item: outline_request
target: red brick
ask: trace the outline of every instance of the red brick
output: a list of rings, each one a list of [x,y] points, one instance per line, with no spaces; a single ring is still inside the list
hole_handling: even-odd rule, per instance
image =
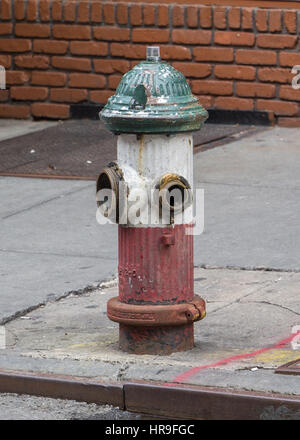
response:
[[[37,117],[41,117],[55,119],[67,119],[69,116],[69,105],[58,104],[44,103],[34,103],[31,107],[32,112],[33,116]]]
[[[0,106],[0,117],[9,118],[14,118],[21,119],[28,118],[30,114],[30,107],[26,105],[15,105],[3,104],[1,105]]]
[[[288,66],[292,67],[300,64],[300,54],[295,52],[281,52],[279,55],[280,65],[283,66]]]
[[[275,96],[275,92],[276,90],[274,85],[268,84],[253,83],[243,82],[240,82],[236,83],[236,94],[237,96],[246,97],[253,97],[272,98]]]
[[[47,0],[40,0],[39,8],[40,12],[40,18],[42,22],[49,22],[50,20],[50,2]]]
[[[9,97],[9,90],[4,90],[0,89],[0,102],[4,102],[8,101]]]
[[[82,58],[62,57],[58,57],[54,56],[53,58],[52,56],[52,66],[59,69],[70,70],[75,70],[87,72],[91,71],[91,60],[86,58]]]
[[[27,82],[29,82],[28,81],[30,77],[27,73],[22,71],[18,71],[8,70],[6,73],[6,84],[9,85],[17,84],[21,85]]]
[[[232,62],[234,57],[233,50],[233,48],[226,48],[206,47],[197,47],[193,49],[193,56],[196,61],[203,61],[224,62]]]
[[[127,24],[128,22],[128,7],[126,4],[122,3],[118,3],[117,6],[116,16],[118,25],[119,24]]]
[[[90,91],[90,100],[93,102],[97,102],[105,105],[109,97],[111,97],[114,93],[114,91],[110,90],[97,90],[95,91]]]
[[[257,45],[258,47],[267,48],[275,48],[280,49],[291,48],[295,47],[297,40],[297,36],[289,35],[279,35],[266,34],[262,35],[258,35],[257,38]]]
[[[144,45],[136,45],[120,43],[111,43],[110,48],[111,57],[112,56],[114,56],[126,58],[132,58],[145,59],[146,55],[146,46]]]
[[[6,68],[9,68],[11,65],[11,57],[10,55],[6,55],[0,54],[0,65]]]
[[[31,47],[31,41],[26,39],[27,40],[17,39],[0,39],[0,52],[26,52],[30,51]]]
[[[214,104],[215,108],[234,110],[253,110],[254,106],[253,100],[251,99],[245,99],[233,97],[217,97]]]
[[[238,32],[220,31],[216,31],[214,36],[214,40],[215,44],[223,45],[244,46],[253,46],[255,41],[255,36],[253,33],[247,32]]]
[[[16,36],[27,37],[37,37],[42,38],[49,37],[50,35],[50,26],[46,24],[42,24],[22,23],[16,23],[15,28],[15,34]]]
[[[163,26],[161,27],[168,26],[169,22],[169,7],[166,5],[160,5],[158,6],[157,17],[157,22],[158,26]]]
[[[285,85],[280,87],[279,97],[282,99],[294,101],[300,101],[300,89],[295,89],[291,86],[287,86]]]
[[[115,17],[114,19],[115,10],[114,12],[115,6],[114,4],[104,4],[103,7],[103,12],[104,22],[107,24],[114,24],[115,22]]]
[[[103,26],[99,27],[94,27],[93,30],[94,38],[99,40],[114,41],[129,41],[130,36],[129,29],[125,28],[111,27],[106,26]]]
[[[225,29],[226,27],[226,8],[224,7],[215,7],[214,10],[214,24],[217,29]]]
[[[82,23],[89,23],[90,17],[90,2],[84,1],[80,1],[78,5],[78,11],[77,18],[77,22]]]
[[[169,40],[169,30],[165,29],[152,29],[134,28],[132,31],[132,40],[133,42],[158,43],[168,42]]]
[[[87,88],[91,88],[96,89],[105,87],[105,79],[104,75],[92,74],[71,73],[69,76],[69,86],[72,87]]]
[[[270,10],[269,13],[269,32],[280,32],[281,30],[281,10]]]
[[[23,0],[15,0],[14,3],[14,15],[17,21],[18,20],[24,20],[25,16],[25,1]]]
[[[280,100],[257,100],[256,105],[258,110],[272,111],[273,112],[277,115],[287,115],[292,116],[298,114],[299,105],[295,103],[279,101]]]
[[[172,20],[173,26],[177,27],[181,27],[184,26],[184,8],[183,6],[175,5],[172,9]]]
[[[0,6],[0,18],[3,20],[9,20],[12,18],[11,7],[11,0],[2,0]]]
[[[67,52],[68,46],[69,43],[67,41],[51,40],[34,40],[33,43],[33,51],[39,53],[60,54],[64,54]]]
[[[108,74],[116,72],[125,73],[130,70],[130,64],[128,60],[109,59],[103,60],[96,60],[95,58],[94,62],[94,66],[95,72]]]
[[[92,2],[91,7],[91,21],[97,23],[101,23],[102,21],[102,5],[103,4],[99,3]]]
[[[255,79],[256,71],[255,67],[249,66],[245,66],[225,65],[216,65],[214,71],[214,73],[217,78],[226,79],[234,79],[253,80]]]
[[[242,9],[233,7],[229,9],[228,14],[228,20],[229,28],[232,29],[239,29],[241,26],[241,10]]]
[[[198,9],[200,9],[196,6],[188,6],[186,11],[187,17],[187,26],[190,28],[197,28],[198,26]]]
[[[27,20],[30,21],[34,21],[36,20],[38,15],[37,0],[28,0],[27,5]]]
[[[192,89],[193,93],[207,95],[205,94],[218,95],[232,95],[233,89],[233,87],[232,82],[227,81],[211,80],[212,81],[206,80],[195,80],[193,81],[192,82]]]
[[[108,44],[105,42],[83,41],[72,41],[70,44],[70,51],[72,54],[81,55],[89,55],[102,56],[107,55],[108,51]]]
[[[256,14],[255,19],[256,27],[259,32],[265,32],[268,30],[267,21],[267,11],[262,9],[258,9],[257,11],[256,9]]]
[[[10,95],[12,99],[19,100],[29,100],[31,101],[44,100],[47,98],[48,94],[48,88],[44,87],[35,87],[29,86],[31,87],[11,87],[10,90]]]
[[[37,55],[18,55],[17,57],[16,55],[14,60],[17,67],[32,69],[48,69],[49,67],[49,57],[45,56]]]
[[[210,64],[191,63],[179,62],[173,62],[173,67],[181,72],[186,76],[188,77],[203,78],[208,76],[211,74],[212,68]]]
[[[87,100],[87,95],[88,97],[87,90],[85,89],[78,89],[62,88],[55,89],[57,88],[55,88],[50,90],[50,100],[56,102],[69,102],[67,103],[81,102]]]
[[[0,35],[8,35],[12,33],[12,24],[10,23],[0,23]]]
[[[296,33],[297,29],[297,15],[296,11],[286,10],[284,12],[284,25],[288,33]]]
[[[117,88],[120,81],[122,77],[121,75],[109,75],[108,80],[108,87],[111,89],[115,90]]]
[[[194,44],[207,45],[211,43],[211,31],[205,30],[186,30],[188,29],[181,30],[177,29],[172,31],[172,37],[173,43],[186,44]]]
[[[274,68],[262,68],[258,69],[258,79],[261,81],[266,82],[287,83],[291,83],[292,79],[294,75],[291,73],[290,69]]]
[[[162,59],[167,60],[189,60],[193,57],[191,57],[191,53],[189,48],[183,46],[165,45],[161,45],[160,47],[161,51],[161,55]]]
[[[69,0],[63,4],[63,11],[64,21],[70,22],[74,22],[76,19],[76,1],[72,0]]]
[[[153,5],[144,5],[143,12],[143,19],[144,25],[148,26],[149,25],[155,25],[155,6]]]
[[[242,8],[242,29],[247,30],[253,30],[254,26],[253,25],[253,8]]]
[[[62,1],[60,0],[53,0],[52,7],[52,20],[55,21],[61,21],[62,19]]]
[[[199,95],[201,96],[197,96],[199,102],[203,107],[207,109],[208,108],[212,107],[214,98],[212,96],[204,95],[205,96]]]
[[[203,28],[211,28],[212,26],[212,8],[209,6],[200,6],[199,10],[200,18],[200,27]]]
[[[236,53],[236,62],[239,64],[243,64],[264,65],[276,65],[276,54],[274,51],[254,50],[239,49]]]
[[[71,25],[61,24],[55,24],[57,25],[53,25],[53,36],[58,39],[65,39],[80,40],[78,39],[89,40],[91,37],[91,31],[89,26],[81,25],[69,24]]]
[[[277,121],[278,125],[282,127],[293,128],[295,128],[300,127],[300,118],[293,118],[283,117],[279,117]]]
[[[142,9],[141,5],[133,4],[135,5],[131,5],[130,10],[130,22],[132,26],[140,26],[142,23]]]
[[[37,71],[39,72],[32,72],[32,76],[31,83],[37,85],[43,85],[54,86],[58,87],[59,86],[64,86],[66,82],[66,74],[64,73],[52,72],[43,72]]]

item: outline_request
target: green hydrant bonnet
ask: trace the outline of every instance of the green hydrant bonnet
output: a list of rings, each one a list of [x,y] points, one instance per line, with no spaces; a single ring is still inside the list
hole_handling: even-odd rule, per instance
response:
[[[147,47],[147,60],[141,62],[123,76],[117,88],[115,95],[109,98],[104,108],[100,113],[100,117],[106,125],[109,130],[117,134],[122,133],[173,133],[199,130],[208,117],[208,113],[199,103],[196,97],[192,95],[191,90],[183,74],[164,61],[160,60],[158,47]]]

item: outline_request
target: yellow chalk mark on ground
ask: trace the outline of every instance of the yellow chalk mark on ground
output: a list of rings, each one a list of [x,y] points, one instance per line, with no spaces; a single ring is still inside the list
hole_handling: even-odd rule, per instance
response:
[[[262,353],[254,357],[255,360],[259,362],[271,363],[275,361],[275,362],[286,363],[295,360],[299,358],[300,354],[299,350],[293,350],[277,349],[273,349],[267,352],[263,353]]]

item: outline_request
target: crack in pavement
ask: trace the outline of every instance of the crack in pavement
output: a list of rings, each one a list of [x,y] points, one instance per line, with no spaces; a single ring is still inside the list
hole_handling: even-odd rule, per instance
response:
[[[263,301],[265,300],[257,301],[259,300],[255,301],[256,300],[252,301],[246,301],[244,302],[245,304],[250,303],[266,304],[269,305],[281,308],[282,309],[286,310],[297,315],[298,316],[300,316],[300,313],[297,312],[289,308],[279,304],[268,302],[270,301]]]
[[[24,208],[18,211],[16,211],[1,218],[1,220],[5,220],[21,213],[29,211],[37,207],[39,207],[53,201],[61,198],[64,197],[75,194],[88,188],[94,186],[94,184],[88,184],[83,187],[78,189],[77,189],[64,193],[58,195],[42,201],[38,203],[32,205],[26,208]]]
[[[210,181],[203,181],[199,182],[195,182],[199,185],[205,184],[212,185],[219,185],[230,186],[248,188],[257,188],[268,189],[272,189],[276,190],[281,189],[290,191],[291,190],[300,190],[300,187],[296,186],[284,186],[280,185],[276,186],[270,185],[250,184],[252,183],[247,184],[237,183]]]
[[[222,310],[234,304],[240,303],[244,298],[248,298],[247,297],[257,293],[263,289],[274,283],[274,281],[271,281],[270,280],[263,282],[263,283],[252,291],[247,293],[247,294],[241,296],[233,301],[222,306],[210,312],[210,314],[212,314],[220,310]]]
[[[211,270],[228,270],[255,271],[276,272],[283,273],[300,273],[300,269],[290,269],[276,268],[261,266],[234,266],[230,265],[226,266],[220,266],[210,265],[203,263],[205,264],[196,265],[193,267],[198,268],[199,268]]]
[[[85,258],[87,258],[105,260],[115,261],[118,259],[117,258],[107,256],[91,255],[71,254],[64,254],[52,252],[42,251],[32,251],[13,249],[8,249],[2,248],[4,249],[0,249],[0,252],[7,253],[14,253],[38,255],[45,255],[63,257]]]
[[[127,365],[121,367],[118,372],[117,375],[117,380],[122,380],[124,377],[125,372],[129,369],[129,364],[125,364]]]
[[[111,287],[111,283],[115,280],[115,278],[111,279],[104,279],[98,282],[93,285],[89,285],[81,289],[69,291],[55,298],[54,302],[58,302],[62,299],[64,299],[72,295],[78,296],[93,292],[97,290]],[[0,325],[4,325],[14,320],[26,315],[31,312],[45,306],[50,303],[52,303],[53,299],[49,300],[46,300],[37,304],[28,307],[24,309],[20,310],[16,312],[12,315],[7,316],[0,319]]]

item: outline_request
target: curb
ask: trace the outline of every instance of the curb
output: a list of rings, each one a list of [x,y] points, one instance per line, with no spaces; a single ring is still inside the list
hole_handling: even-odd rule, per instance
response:
[[[212,388],[196,386],[187,386],[180,384],[162,384],[129,382],[121,383],[105,383],[86,378],[48,374],[34,373],[6,370],[0,370],[0,392],[9,393],[26,394],[51,398],[81,401],[103,405],[107,404],[117,407],[122,410],[176,419],[229,420],[257,420],[262,419],[269,420],[300,419],[300,396],[261,393],[250,391]]]

